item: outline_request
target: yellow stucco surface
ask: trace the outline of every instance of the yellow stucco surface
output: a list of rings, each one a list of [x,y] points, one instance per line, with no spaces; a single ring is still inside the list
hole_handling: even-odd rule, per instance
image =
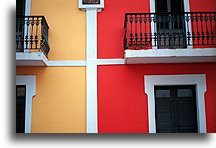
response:
[[[31,0],[31,15],[44,15],[49,26],[49,36],[48,34],[49,40],[50,49],[49,56],[49,60],[85,60],[85,45],[86,47],[85,40],[85,11],[80,11],[78,8],[78,0]]]
[[[32,133],[86,133],[86,108],[85,103],[86,105],[85,96],[85,67],[17,67],[17,75],[36,75],[36,95],[33,99],[32,108]]]

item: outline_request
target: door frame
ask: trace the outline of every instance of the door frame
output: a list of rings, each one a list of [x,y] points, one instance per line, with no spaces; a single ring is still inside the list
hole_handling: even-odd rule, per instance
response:
[[[34,95],[35,97],[36,93],[36,76],[34,75],[16,75],[16,85],[25,85],[26,87],[26,97],[25,114],[25,133],[31,133],[32,116],[32,99]]]
[[[196,87],[196,97],[197,113],[197,117],[198,133],[206,133],[206,119],[205,104],[205,100],[204,95],[206,91],[206,75],[204,74],[193,74],[189,75],[150,75],[144,76],[144,92],[147,94],[148,98],[148,117],[149,129],[149,133],[156,133],[156,128],[155,109],[155,103],[154,86],[158,86],[175,85],[195,85]]]
[[[25,16],[30,16],[31,14],[31,0],[26,0],[25,9]],[[27,25],[24,25],[24,37],[23,35],[24,39],[24,52],[27,52],[28,54],[29,50],[30,49],[26,49],[25,46],[25,37],[28,35],[29,37],[30,33],[30,32],[26,31],[29,29],[25,26]],[[27,21],[28,20],[26,17],[24,21]],[[28,32],[28,34],[26,33]]]

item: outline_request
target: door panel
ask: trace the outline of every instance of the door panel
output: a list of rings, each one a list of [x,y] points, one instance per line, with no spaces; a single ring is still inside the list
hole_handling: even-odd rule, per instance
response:
[[[155,86],[155,102],[156,130],[157,132],[166,133],[196,133],[197,131],[197,116],[196,105],[195,86]],[[160,96],[171,96],[166,98],[165,98]]]

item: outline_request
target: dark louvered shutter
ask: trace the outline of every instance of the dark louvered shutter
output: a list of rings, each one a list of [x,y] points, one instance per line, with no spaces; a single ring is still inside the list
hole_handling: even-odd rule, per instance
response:
[[[197,118],[196,105],[195,86],[156,86],[155,89],[155,103],[156,129],[158,133],[196,133],[197,131]]]

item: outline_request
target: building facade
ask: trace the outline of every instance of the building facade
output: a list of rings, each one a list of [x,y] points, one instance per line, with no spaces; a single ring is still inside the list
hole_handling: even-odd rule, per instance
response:
[[[16,55],[17,123],[17,132],[34,133],[186,133],[215,133],[215,102],[216,98],[215,89],[215,77],[216,73],[215,64],[216,53],[215,49],[216,43],[215,18],[216,20],[215,0],[204,1],[200,0],[127,0],[123,2],[114,0],[52,0],[52,4],[49,0],[17,0]]]

